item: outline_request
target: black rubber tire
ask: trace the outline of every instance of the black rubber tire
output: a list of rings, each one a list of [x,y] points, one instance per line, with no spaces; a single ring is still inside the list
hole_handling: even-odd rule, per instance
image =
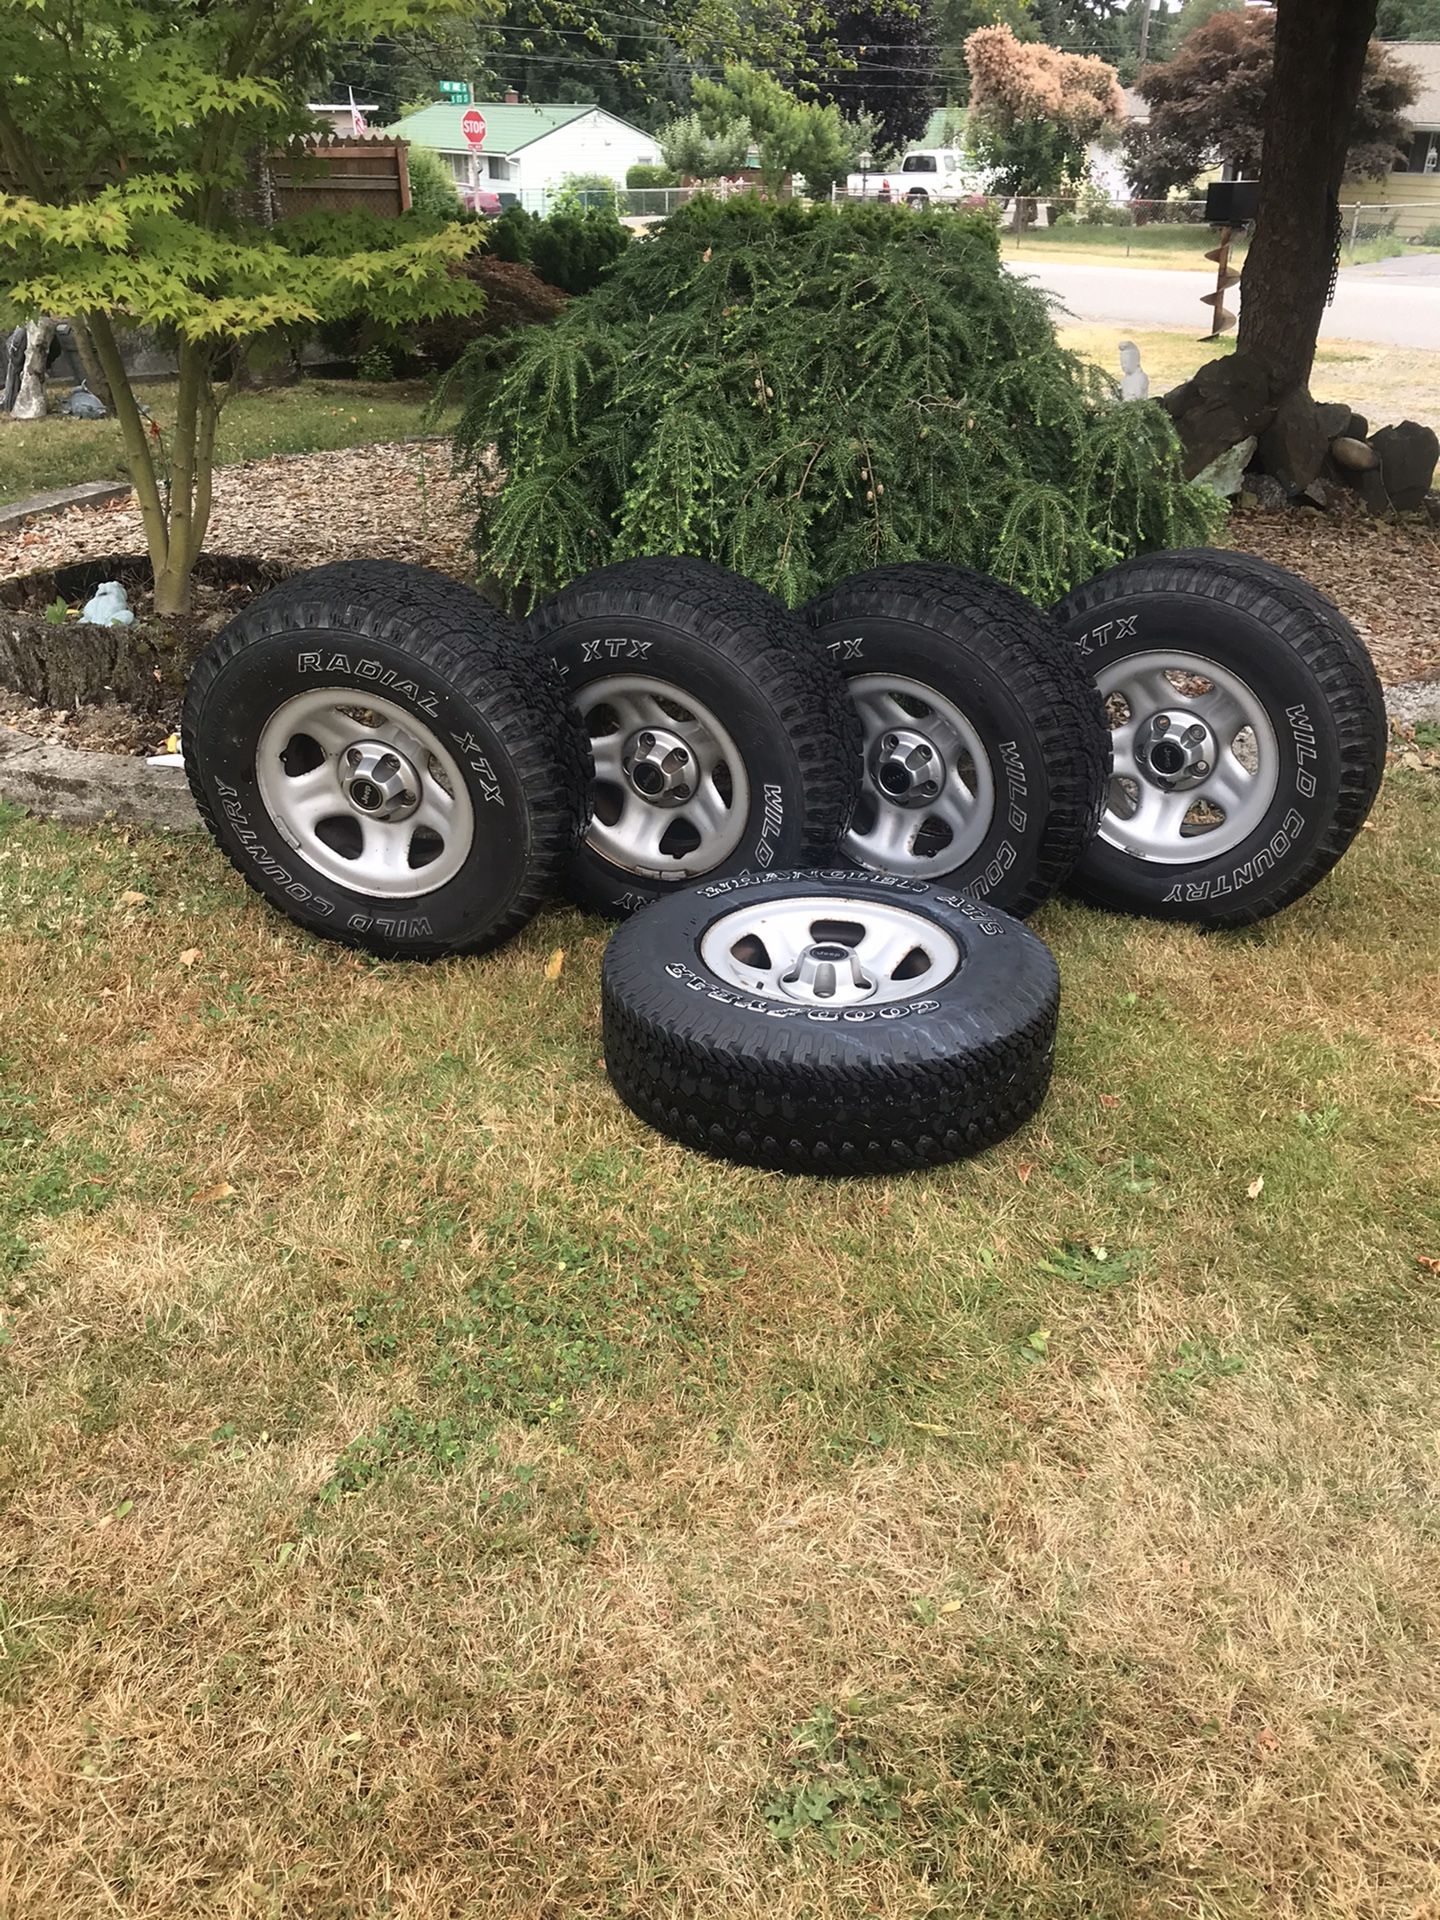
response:
[[[1005,911],[1023,918],[1063,885],[1091,842],[1104,800],[1109,771],[1109,736],[1099,698],[1055,621],[1011,588],[978,573],[948,565],[922,563],[887,567],[852,576],[817,597],[805,611],[812,632],[847,679],[888,673],[924,684],[952,702],[974,727],[988,753],[997,801],[989,831],[970,857],[950,868],[927,869],[922,876],[981,895]]]
[[[1015,919],[948,889],[834,868],[720,881],[667,898],[615,932],[601,970],[605,1064],[620,1099],[646,1124],[690,1147],[767,1169],[833,1175],[903,1171],[969,1156],[1009,1135],[1038,1109],[1051,1077],[1060,979],[1050,950]],[[879,899],[932,919],[959,943],[962,959],[959,970],[921,1001],[834,1012],[747,995],[720,978],[701,958],[701,939],[716,919],[747,903],[816,894],[836,902]]]
[[[736,849],[712,869],[694,869],[670,877],[623,868],[585,842],[570,867],[569,892],[580,905],[620,917],[699,879],[831,861],[860,787],[859,726],[839,675],[811,645],[803,622],[757,584],[695,558],[668,557],[623,561],[589,574],[531,613],[523,630],[536,655],[552,661],[570,698],[629,663],[643,662],[644,673],[690,694],[722,717],[745,764],[751,795],[749,814]]]
[[[1339,860],[1361,828],[1380,787],[1388,732],[1381,686],[1365,645],[1338,609],[1305,581],[1268,562],[1218,549],[1161,553],[1126,562],[1073,591],[1054,609],[1086,672],[1097,675],[1116,660],[1170,645],[1234,670],[1264,703],[1282,755],[1276,796],[1264,819],[1247,838],[1221,855],[1182,863],[1147,862],[1097,837],[1073,876],[1071,890],[1094,905],[1219,929],[1251,925],[1307,894]]]
[[[522,653],[515,623],[449,578],[388,562],[339,563],[296,576],[257,600],[215,638],[192,670],[181,719],[187,774],[201,817],[233,865],[266,899],[310,932],[387,957],[425,959],[490,948],[514,934],[557,889],[584,828],[589,756],[554,682]],[[464,867],[439,889],[407,899],[387,900],[339,885],[288,843],[262,799],[256,768],[256,746],[265,721],[315,674],[376,692],[413,714],[455,752],[474,810],[476,834]]]

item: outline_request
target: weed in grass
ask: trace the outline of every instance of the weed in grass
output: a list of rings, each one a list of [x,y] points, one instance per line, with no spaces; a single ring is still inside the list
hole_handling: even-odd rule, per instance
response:
[[[863,1702],[841,1710],[822,1705],[793,1730],[787,1746],[787,1773],[765,1800],[761,1811],[770,1837],[786,1847],[812,1838],[832,1860],[854,1860],[862,1853],[875,1826],[898,1819],[900,1781],[877,1773],[863,1733]]]

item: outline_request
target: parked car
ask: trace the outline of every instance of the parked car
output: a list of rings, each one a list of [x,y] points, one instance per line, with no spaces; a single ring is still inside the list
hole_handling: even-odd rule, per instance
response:
[[[498,194],[485,187],[463,187],[460,191],[460,197],[467,209],[485,217],[498,217],[501,211],[501,201]]]

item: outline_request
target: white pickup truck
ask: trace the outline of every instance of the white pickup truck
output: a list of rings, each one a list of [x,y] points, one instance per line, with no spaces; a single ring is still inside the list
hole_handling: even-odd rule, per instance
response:
[[[847,196],[873,198],[893,201],[902,200],[918,208],[937,204],[952,205],[984,189],[982,175],[965,167],[963,154],[955,148],[912,148],[904,154],[897,166],[872,168],[847,176]]]

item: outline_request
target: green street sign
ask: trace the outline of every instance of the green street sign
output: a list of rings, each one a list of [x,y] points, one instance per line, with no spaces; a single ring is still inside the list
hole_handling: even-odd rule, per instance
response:
[[[459,81],[441,81],[438,85],[438,90],[443,100],[447,102],[468,105],[472,103],[473,95],[471,83]]]

